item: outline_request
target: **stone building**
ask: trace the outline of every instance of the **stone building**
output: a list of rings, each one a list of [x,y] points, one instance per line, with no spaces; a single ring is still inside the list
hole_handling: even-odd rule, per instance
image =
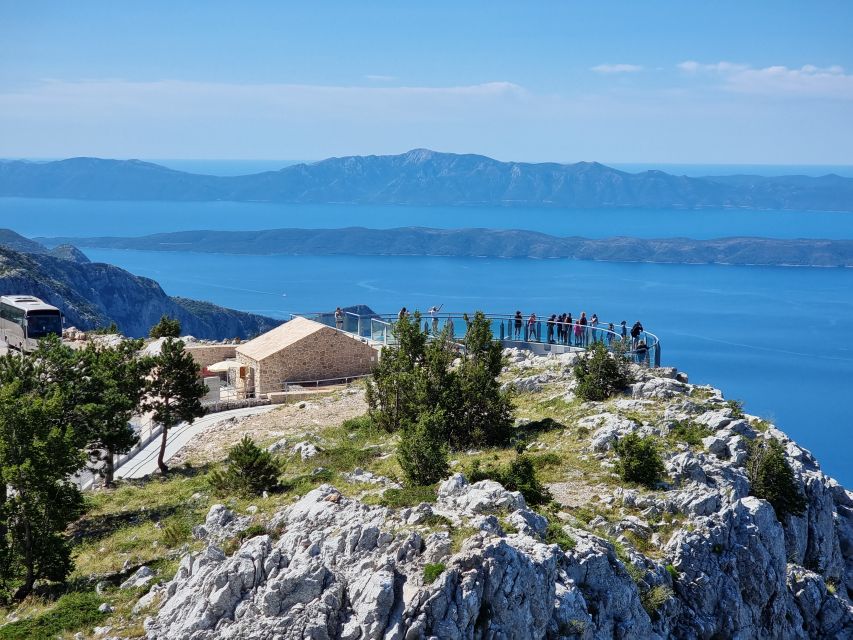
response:
[[[291,382],[335,379],[367,374],[374,368],[378,360],[378,351],[360,339],[317,322],[300,317],[296,317],[280,326],[236,348],[236,357],[239,364],[243,390],[258,395],[281,391],[286,383]]]

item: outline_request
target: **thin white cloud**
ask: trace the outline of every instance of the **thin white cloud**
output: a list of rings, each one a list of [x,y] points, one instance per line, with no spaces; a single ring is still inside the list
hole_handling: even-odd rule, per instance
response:
[[[374,74],[369,74],[364,76],[364,78],[372,82],[391,82],[397,79],[397,76]]]
[[[645,68],[640,65],[630,64],[626,64],[600,64],[591,68],[590,70],[597,73],[606,74],[637,73],[641,71]]]
[[[779,65],[760,68],[738,63],[723,61],[709,64],[705,64],[690,60],[678,64],[677,68],[689,75],[697,76],[708,75],[720,80],[722,88],[731,91],[743,93],[812,98],[830,98],[848,100],[853,99],[853,75],[846,73],[843,67],[836,65],[821,67],[809,64],[796,68]]]

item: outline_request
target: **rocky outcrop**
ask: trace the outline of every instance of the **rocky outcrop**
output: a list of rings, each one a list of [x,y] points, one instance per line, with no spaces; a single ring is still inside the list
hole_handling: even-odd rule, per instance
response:
[[[629,432],[666,440],[677,425],[691,424],[702,436],[700,445],[675,444],[665,453],[666,481],[655,491],[613,487],[599,499],[609,514],[584,522],[568,514],[544,516],[528,508],[523,496],[488,479],[471,484],[458,472],[440,484],[435,502],[402,509],[369,506],[324,484],[276,514],[267,529],[281,532],[277,539],[264,535],[247,540],[230,558],[216,546],[228,533],[234,515],[220,505],[212,509],[203,528],[218,532],[204,551],[185,557],[175,578],[158,590],[159,609],[145,623],[148,639],[277,638],[407,639],[432,638],[627,638],[853,638],[853,495],[821,471],[813,456],[772,426],[729,407],[718,390],[695,386],[670,371],[635,369],[637,380],[624,397],[608,403],[587,403],[575,426],[588,431],[585,455],[606,464],[613,458],[612,444]],[[771,437],[780,440],[808,505],[802,515],[780,522],[770,503],[751,495],[745,464],[749,439]],[[571,382],[558,374],[554,383],[557,398]],[[561,370],[551,357],[535,362],[540,369]],[[425,579],[425,566],[438,564],[439,575]]]

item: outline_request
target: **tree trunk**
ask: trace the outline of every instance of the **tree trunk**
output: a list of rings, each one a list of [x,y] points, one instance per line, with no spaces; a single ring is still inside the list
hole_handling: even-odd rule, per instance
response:
[[[167,474],[169,469],[168,468],[164,461],[164,459],[166,448],[168,430],[164,424],[160,448],[158,456],[158,466],[162,474]]]
[[[104,470],[104,488],[114,488],[114,454],[109,448],[106,451]]]
[[[35,581],[32,532],[29,523],[25,523],[25,547],[24,562],[26,569],[26,577],[23,583],[13,596],[14,600],[19,602],[25,599],[32,591]]]

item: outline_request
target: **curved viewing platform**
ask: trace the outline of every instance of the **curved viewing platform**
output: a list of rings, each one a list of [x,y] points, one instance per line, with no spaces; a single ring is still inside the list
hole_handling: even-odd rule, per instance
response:
[[[536,320],[531,323],[528,315],[522,318],[520,326],[515,316],[506,314],[494,314],[486,313],[493,335],[505,347],[513,347],[532,351],[537,354],[579,352],[597,342],[601,343],[611,351],[622,352],[636,362],[658,367],[661,363],[661,346],[658,336],[643,329],[636,338],[631,336],[631,327],[614,324],[615,330],[607,328],[611,323],[601,322],[596,326],[554,321],[535,313]],[[337,323],[334,312],[295,313],[290,317],[304,317],[370,341],[373,345],[382,346],[395,344],[393,325],[398,319],[397,314],[361,314],[345,311],[342,323]],[[436,336],[448,326],[454,339],[461,341],[467,330],[466,312],[432,313],[427,312],[420,316],[424,330]]]

